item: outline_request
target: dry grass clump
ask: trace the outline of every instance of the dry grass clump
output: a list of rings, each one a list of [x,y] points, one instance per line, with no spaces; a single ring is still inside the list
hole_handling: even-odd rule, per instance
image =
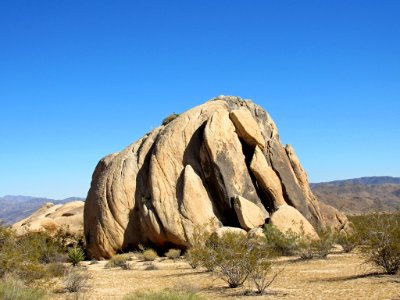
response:
[[[68,268],[65,273],[65,275],[63,279],[65,286],[66,291],[70,292],[71,293],[81,292],[83,289],[87,287],[89,278],[89,275],[85,270],[77,268]]]
[[[28,287],[20,280],[11,276],[7,275],[0,283],[0,299],[7,300],[16,300],[14,299],[23,300],[35,300],[44,299],[45,294],[42,290],[34,288]]]
[[[155,250],[151,249],[147,249],[143,251],[143,258],[147,261],[153,261],[157,258],[158,258],[157,252]]]
[[[125,253],[127,254],[119,254],[115,255],[109,260],[105,266],[105,268],[111,268],[120,267],[124,269],[129,269],[129,266],[128,268],[129,263],[128,263],[132,258],[133,254],[129,253]]]
[[[171,259],[177,259],[179,258],[181,254],[181,250],[179,249],[169,249],[165,254],[165,256]]]
[[[131,300],[135,299],[140,300],[200,300],[204,299],[202,298],[195,293],[194,292],[178,290],[165,289],[165,290],[160,291],[140,292],[128,295],[123,298],[125,300]]]

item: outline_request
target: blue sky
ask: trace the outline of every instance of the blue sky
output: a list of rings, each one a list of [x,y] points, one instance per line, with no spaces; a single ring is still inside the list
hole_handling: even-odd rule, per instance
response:
[[[220,94],[250,98],[268,111],[276,122],[283,142],[292,144],[312,182],[367,176],[400,176],[400,128],[399,124],[400,94],[400,1],[284,1],[223,1],[55,1],[7,0],[0,3],[0,195],[15,194],[61,198],[72,196],[86,196],[92,173],[99,159],[107,154],[120,150],[159,124],[163,118],[173,112],[182,112]]]

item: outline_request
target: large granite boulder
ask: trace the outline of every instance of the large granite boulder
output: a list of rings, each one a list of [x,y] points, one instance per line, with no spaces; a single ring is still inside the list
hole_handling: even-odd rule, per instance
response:
[[[192,233],[196,227],[219,228],[231,227],[252,230],[260,228],[269,216],[273,217],[278,208],[287,205],[293,208],[295,217],[313,228],[329,226],[339,230],[343,229],[347,220],[334,221],[331,209],[326,220],[317,200],[310,190],[306,175],[291,147],[281,145],[276,127],[268,113],[252,102],[236,97],[220,96],[171,119],[120,152],[108,155],[99,162],[93,174],[91,187],[84,207],[84,226],[88,255],[97,259],[109,257],[119,251],[127,251],[143,244],[163,250],[171,247],[185,249],[191,246]],[[281,209],[277,217],[285,216],[285,209]]]

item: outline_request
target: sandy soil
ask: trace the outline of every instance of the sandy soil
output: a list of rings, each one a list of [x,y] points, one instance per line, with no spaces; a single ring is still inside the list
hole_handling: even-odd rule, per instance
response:
[[[255,289],[248,285],[235,289],[227,288],[223,281],[210,273],[200,270],[194,270],[183,260],[174,261],[168,260],[158,261],[154,263],[157,269],[153,270],[144,270],[149,266],[143,262],[136,260],[132,261],[133,270],[123,270],[119,268],[104,269],[105,261],[94,264],[87,262],[83,264],[90,276],[89,285],[82,297],[84,299],[122,299],[125,295],[139,291],[160,290],[168,288],[173,289],[184,289],[195,291],[206,299],[342,299],[383,299],[400,300],[400,275],[390,276],[381,274],[376,270],[364,264],[359,254],[332,254],[325,260],[299,261],[295,259],[282,258],[276,261],[275,270],[283,268],[285,269],[268,289],[267,294],[262,296],[249,296],[247,292]],[[71,299],[76,297],[70,294],[53,294],[52,299]]]

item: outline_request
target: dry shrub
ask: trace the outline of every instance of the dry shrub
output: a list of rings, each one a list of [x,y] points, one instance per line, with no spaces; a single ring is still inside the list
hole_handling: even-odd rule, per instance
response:
[[[67,267],[65,264],[59,263],[51,263],[46,265],[46,269],[50,277],[63,277],[66,271]]]
[[[157,252],[155,250],[151,249],[147,249],[143,251],[143,258],[147,261],[153,261],[157,258],[158,258]]]
[[[77,268],[71,268],[71,267],[66,270],[64,278],[65,289],[69,292],[81,292],[87,285],[89,279],[89,275],[85,270]]]
[[[179,249],[169,249],[168,252],[165,253],[165,256],[171,259],[177,259],[179,258],[181,254],[181,250]]]
[[[109,260],[105,266],[107,268],[121,267],[121,268],[125,269],[129,269],[128,264],[129,266],[128,260],[129,262],[132,258],[132,254],[128,253],[124,254],[119,254],[115,255]]]

